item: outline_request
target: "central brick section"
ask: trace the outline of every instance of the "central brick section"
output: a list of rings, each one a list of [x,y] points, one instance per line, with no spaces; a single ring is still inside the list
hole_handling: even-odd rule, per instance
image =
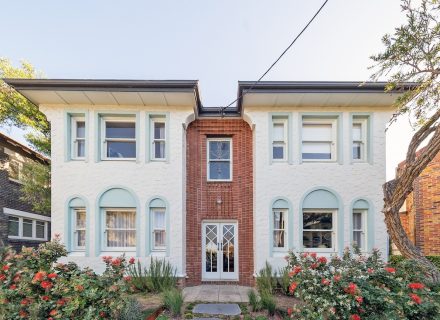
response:
[[[253,164],[252,131],[248,124],[240,119],[198,119],[191,123],[187,130],[186,170],[187,174],[186,231],[186,255],[187,285],[197,285],[202,283],[202,221],[207,220],[235,220],[238,224],[238,282],[234,282],[243,285],[253,285]],[[232,169],[233,173],[231,182],[207,182],[207,138],[227,137],[232,138]],[[221,199],[221,204],[217,203],[217,199]]]

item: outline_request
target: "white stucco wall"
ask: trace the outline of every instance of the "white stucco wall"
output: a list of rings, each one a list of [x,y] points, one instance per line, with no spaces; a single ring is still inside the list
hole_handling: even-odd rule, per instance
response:
[[[147,201],[154,196],[159,196],[167,200],[169,205],[170,223],[169,236],[170,244],[168,260],[177,268],[177,274],[181,275],[185,272],[183,255],[185,242],[184,225],[185,177],[184,173],[185,163],[185,131],[182,125],[193,112],[192,107],[150,107],[128,106],[79,106],[52,105],[40,107],[51,123],[52,137],[52,235],[59,233],[64,240],[66,202],[72,195],[80,195],[86,199],[88,203],[87,213],[90,217],[90,257],[77,253],[69,256],[67,260],[74,261],[83,266],[89,266],[98,271],[102,271],[104,267],[101,256],[118,254],[105,252],[97,253],[95,249],[96,238],[95,227],[98,195],[111,186],[121,186],[126,187],[133,191],[139,201],[140,207],[141,223],[137,230],[140,235],[141,251],[145,251],[146,239],[149,235],[146,220],[149,213]],[[140,137],[138,161],[95,161],[97,132],[95,119],[98,112],[120,112],[139,112],[139,133]],[[169,162],[146,162],[146,125],[148,112],[169,112],[169,136],[167,140],[169,144]],[[88,113],[88,156],[86,161],[65,161],[65,138],[66,126],[65,113],[77,111]],[[139,257],[148,261],[150,257]],[[164,256],[162,252],[155,255]]]
[[[381,211],[383,202],[382,185],[385,181],[385,128],[390,116],[390,109],[368,108],[323,108],[313,107],[305,108],[288,107],[280,108],[250,107],[245,109],[245,116],[254,126],[254,166],[255,182],[254,235],[255,247],[259,249],[254,252],[255,271],[261,270],[266,260],[275,266],[280,267],[285,264],[284,253],[271,253],[270,246],[270,204],[275,197],[284,197],[290,200],[293,210],[293,230],[288,230],[293,237],[293,250],[299,250],[302,239],[299,232],[300,201],[307,191],[315,187],[327,187],[338,193],[342,200],[344,216],[344,230],[337,230],[344,234],[344,247],[350,246],[350,230],[349,219],[351,203],[356,198],[365,198],[371,201],[374,207],[370,212],[374,215],[374,247],[380,249],[386,259],[387,249],[387,234]],[[300,163],[300,112],[333,112],[342,113],[342,129],[343,163]],[[349,120],[351,112],[367,112],[372,113],[373,137],[372,145],[373,153],[373,164],[365,163],[351,163],[350,136]],[[289,137],[292,141],[293,163],[270,163],[270,150],[269,121],[271,112],[277,112],[290,113],[292,118],[292,133]]]

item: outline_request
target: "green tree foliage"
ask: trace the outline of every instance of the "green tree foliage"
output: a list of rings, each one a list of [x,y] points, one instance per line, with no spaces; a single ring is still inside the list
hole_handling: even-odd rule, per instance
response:
[[[51,196],[50,173],[50,167],[51,166],[32,161],[24,164],[23,168],[21,194],[22,192],[21,199],[32,205],[34,211],[45,214],[50,214],[51,208]]]

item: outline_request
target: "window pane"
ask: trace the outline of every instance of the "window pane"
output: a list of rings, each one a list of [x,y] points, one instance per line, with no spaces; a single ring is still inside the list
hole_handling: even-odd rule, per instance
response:
[[[303,215],[303,229],[318,229],[331,230],[332,228],[332,218],[333,214],[330,212],[322,213],[308,212],[304,212]]]
[[[280,211],[274,211],[274,229],[284,229],[285,227],[285,219],[284,212]]]
[[[362,125],[360,124],[353,124],[352,131],[353,137],[353,141],[358,141],[362,140]]]
[[[284,124],[282,123],[274,123],[273,126],[273,141],[284,141]]]
[[[209,179],[214,180],[229,180],[230,178],[230,162],[210,162],[209,165]]]
[[[353,215],[353,229],[357,230],[361,230],[362,228],[362,213],[360,212],[354,212]]]
[[[304,231],[303,234],[303,247],[306,248],[332,248],[332,232],[324,231]]]
[[[106,122],[106,138],[135,138],[135,122]]]
[[[40,221],[36,221],[36,238],[39,238],[44,239],[45,237],[45,223]]]
[[[114,142],[108,141],[107,144],[107,157],[114,158],[135,158],[136,156],[136,143],[134,142]]]
[[[108,231],[107,232],[107,247],[135,247],[136,245],[136,231],[134,230],[110,230]]]
[[[310,124],[304,123],[303,126],[302,137],[303,135],[303,141],[332,141],[332,125],[331,123],[325,124]]]
[[[158,211],[153,211],[154,213],[154,228],[157,229],[165,229],[165,211],[161,210],[156,210]]]
[[[280,230],[275,230],[274,233],[274,240],[273,238],[274,247],[281,248],[285,247],[284,246],[284,236],[285,232]]]
[[[331,159],[331,142],[327,143],[323,142],[324,143],[312,142],[303,142],[302,147],[302,159]]]
[[[157,247],[165,247],[166,243],[166,232],[164,231],[154,231],[154,246]]]
[[[163,141],[157,142],[159,141],[155,141],[154,144],[154,158],[159,159],[164,159],[165,157],[165,142]]]
[[[83,140],[78,140],[76,141],[77,145],[77,157],[84,157],[85,155],[85,141]]]
[[[165,123],[163,122],[154,122],[154,139],[165,139]]]
[[[361,231],[354,231],[353,234],[353,243],[359,247],[359,248],[363,248],[363,236]]]
[[[230,159],[230,142],[228,141],[209,141],[209,159]]]
[[[284,147],[282,146],[273,146],[273,159],[284,159]]]
[[[85,138],[85,122],[83,121],[77,121],[76,124],[76,137],[79,138]]]
[[[79,229],[84,229],[86,226],[86,212],[82,210],[77,210],[76,213],[76,228]]]
[[[19,236],[19,218],[10,216],[8,219],[8,235],[11,236]]]
[[[353,142],[353,159],[358,160],[362,159],[361,158],[361,143],[357,142]]]
[[[112,228],[125,229],[130,228],[134,229],[136,227],[135,224],[135,216],[136,216],[135,212],[121,211],[107,211],[106,214],[106,224],[107,228]]]
[[[32,220],[27,219],[23,219],[23,237],[31,237],[33,236],[32,231],[32,224],[33,224]]]
[[[85,247],[86,237],[86,231],[84,230],[77,230],[76,237],[76,246],[79,247]]]

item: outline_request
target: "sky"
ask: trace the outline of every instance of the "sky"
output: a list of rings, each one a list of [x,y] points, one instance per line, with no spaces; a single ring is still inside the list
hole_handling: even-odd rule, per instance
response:
[[[118,79],[199,79],[202,101],[205,106],[224,106],[235,99],[237,90],[237,80],[257,80],[300,31],[321,5],[324,0],[243,0],[129,1],[95,0],[57,1],[16,1],[0,0],[2,10],[0,28],[3,32],[0,47],[0,56],[8,58],[16,64],[23,59],[29,61],[49,78]],[[405,20],[400,8],[400,0],[330,0],[316,20],[264,80],[319,81],[363,81],[368,79],[372,71],[367,68],[373,63],[368,57],[383,50],[381,39],[385,33],[390,33]],[[396,164],[404,158],[411,131],[407,121],[403,119],[387,131],[387,180],[393,177]],[[2,131],[23,142],[21,129],[2,127]]]

